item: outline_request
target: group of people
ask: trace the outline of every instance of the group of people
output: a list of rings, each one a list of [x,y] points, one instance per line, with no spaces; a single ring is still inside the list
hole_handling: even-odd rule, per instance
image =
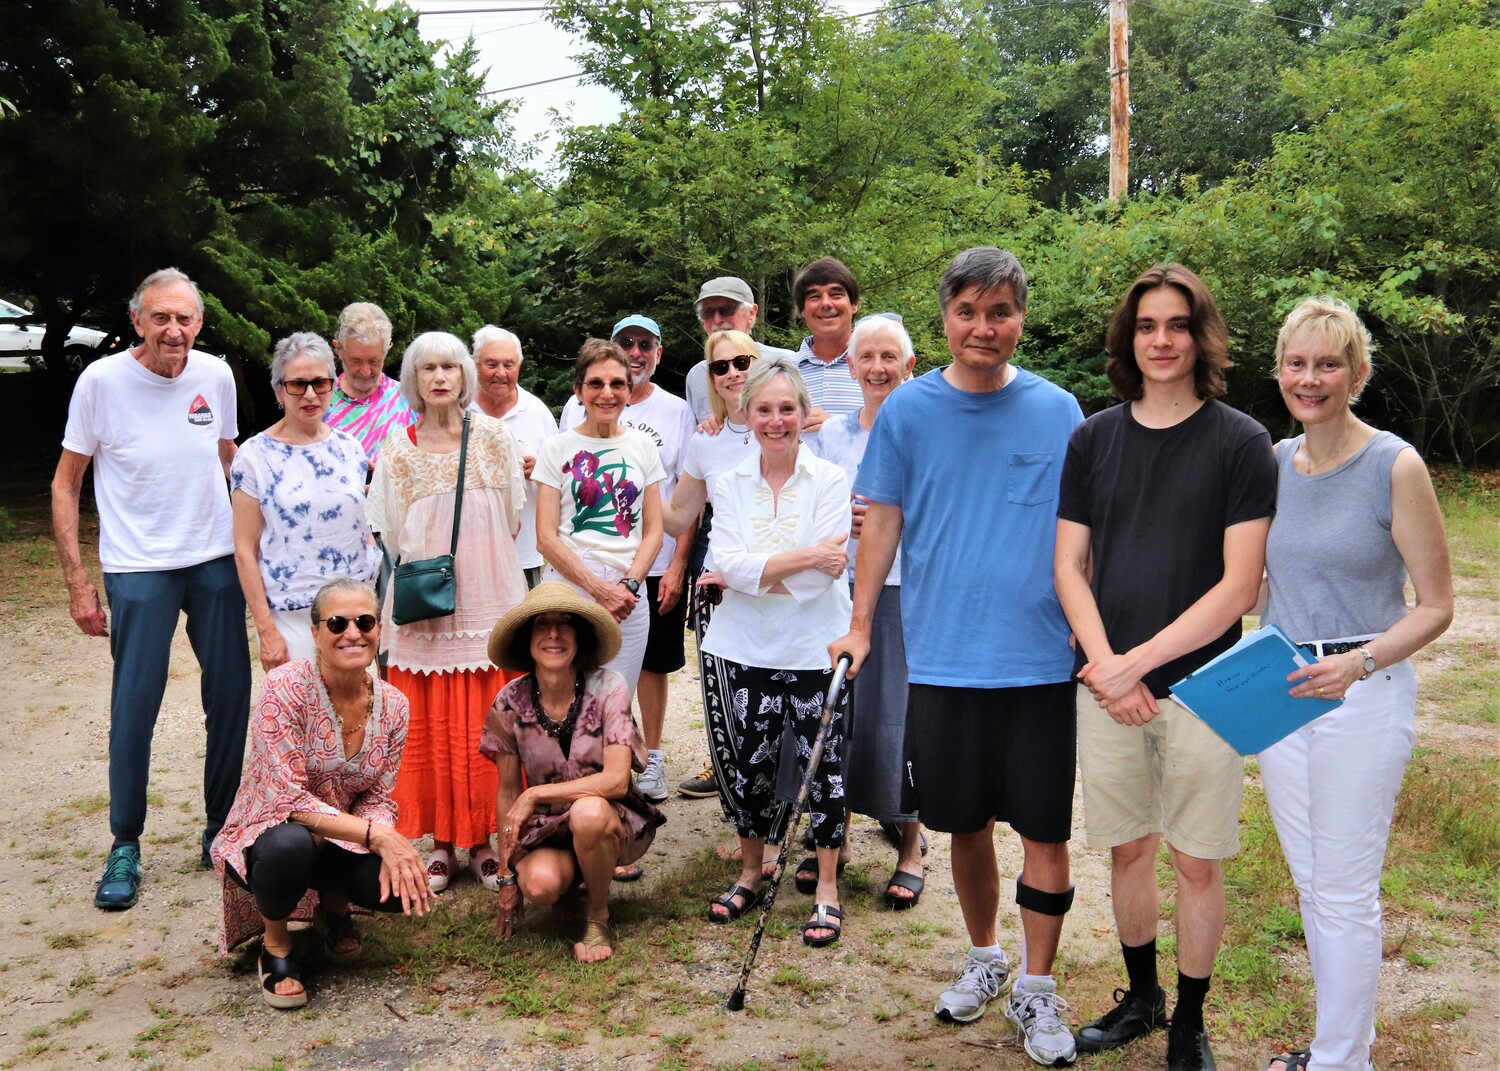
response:
[[[287,922],[318,914],[331,956],[360,951],[351,909],[424,912],[456,871],[460,846],[475,877],[497,892],[497,935],[510,937],[525,905],[583,897],[582,963],[611,955],[610,881],[638,879],[668,792],[661,745],[669,676],[685,664],[684,623],[698,636],[709,764],[682,792],[717,796],[735,836],[718,850],[740,870],[707,919],[730,924],[759,904],[839,658],[851,658],[852,695],[841,698],[811,790],[809,847],[794,880],[814,901],[801,935],[810,947],[838,942],[850,811],[874,817],[897,852],[884,901],[904,911],[924,893],[922,826],[951,834],[952,876],[971,946],[933,1011],[941,1021],[972,1023],[999,997],[1033,1061],[1059,1067],[1166,1027],[1168,1071],[1214,1068],[1203,1012],[1225,917],[1222,861],[1237,850],[1243,757],[1171,697],[1170,686],[1233,645],[1256,606],[1307,651],[1287,690],[1342,702],[1258,756],[1269,802],[1301,903],[1318,1002],[1312,1046],[1276,1056],[1269,1071],[1368,1071],[1381,947],[1379,878],[1396,795],[1414,742],[1413,654],[1443,632],[1453,611],[1446,542],[1428,471],[1410,446],[1353,414],[1371,372],[1369,333],[1344,302],[1312,297],[1291,310],[1277,340],[1273,372],[1302,435],[1273,446],[1263,427],[1224,403],[1229,334],[1208,286],[1182,264],[1153,265],[1127,290],[1106,331],[1107,373],[1121,403],[1086,419],[1071,394],[1011,362],[1026,323],[1027,277],[1011,253],[980,246],[955,257],[937,287],[951,363],[915,379],[912,340],[895,314],[858,317],[860,288],[845,264],[825,256],[797,274],[792,300],[810,333],[795,354],[754,342],[754,293],[733,276],[705,282],[695,307],[707,340],[681,400],[654,384],[663,335],[652,318],[632,313],[580,350],[561,424],[518,384],[520,341],[488,326],[468,346],[445,332],[420,334],[403,354],[399,383],[383,375],[392,326],[374,305],[349,306],[332,346],[308,333],[278,343],[270,374],[284,418],[237,450],[233,382],[221,364],[192,350],[203,308],[192,281],[171,269],[147,277],[130,303],[141,345],[90,366],[75,391],[54,488],[54,520],[75,622],[112,642],[110,854],[94,903],[120,909],[136,903],[151,735],[179,611],[202,669],[206,726],[204,864],[220,867],[225,889],[222,949],[263,932],[259,969],[266,1002],[292,1008],[307,1001]],[[1127,984],[1111,1009],[1072,1032],[1052,969],[1073,890],[1068,856],[1075,777],[1081,774],[1088,844],[1110,850],[1112,900]],[[448,555],[456,584],[451,612],[397,624],[392,607],[403,564]],[[1021,960],[1013,966],[998,942],[997,820],[1020,835]],[[1170,1019],[1157,965],[1158,849],[1165,838],[1176,887],[1176,1000]],[[78,549],[78,495],[93,462],[108,621]],[[267,683],[252,720],[245,607],[257,634]],[[436,848],[425,862],[410,841],[430,833]],[[241,779],[246,721],[253,753]]]

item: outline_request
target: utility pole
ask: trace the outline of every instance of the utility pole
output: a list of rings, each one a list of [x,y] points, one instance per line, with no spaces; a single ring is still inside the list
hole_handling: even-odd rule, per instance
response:
[[[1117,200],[1128,192],[1129,172],[1129,128],[1130,112],[1128,18],[1127,0],[1109,0],[1110,32],[1110,150],[1109,199]]]

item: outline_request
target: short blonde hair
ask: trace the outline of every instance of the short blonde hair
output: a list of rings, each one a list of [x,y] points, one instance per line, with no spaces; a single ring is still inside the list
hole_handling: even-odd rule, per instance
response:
[[[400,372],[400,387],[402,396],[413,411],[420,415],[425,415],[425,402],[420,396],[417,385],[417,370],[423,360],[449,358],[461,368],[462,384],[457,403],[461,411],[467,408],[477,389],[477,368],[468,348],[459,338],[447,332],[431,331],[417,336],[404,352]]]
[[[1286,349],[1291,342],[1300,336],[1310,336],[1331,346],[1347,361],[1353,379],[1359,382],[1358,388],[1351,396],[1351,402],[1357,399],[1368,384],[1373,364],[1372,356],[1374,345],[1369,332],[1351,306],[1334,296],[1319,296],[1305,299],[1297,304],[1283,322],[1275,344],[1273,376],[1279,378]]]
[[[748,334],[735,330],[721,330],[709,334],[704,346],[704,374],[707,380],[709,402],[713,415],[722,423],[727,420],[728,406],[715,387],[713,375],[708,365],[714,360],[713,352],[721,342],[729,342],[739,354],[746,355],[758,360],[760,356],[759,346]]]
[[[741,403],[747,415],[753,403],[755,395],[768,384],[773,377],[782,376],[786,378],[791,387],[800,410],[804,417],[811,411],[811,400],[804,380],[797,368],[794,360],[790,355],[776,354],[768,357],[763,357],[754,362],[748,374],[741,396]]]

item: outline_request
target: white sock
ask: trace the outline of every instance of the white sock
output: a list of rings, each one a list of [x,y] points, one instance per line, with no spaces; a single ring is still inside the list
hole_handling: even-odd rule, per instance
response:
[[[1028,983],[1035,981],[1055,985],[1055,983],[1052,975],[1037,975],[1023,974],[1018,984],[1018,988],[1029,989],[1033,988]]]
[[[999,943],[986,947],[972,946],[969,956],[977,960],[983,962],[987,962],[997,957],[1000,953]]]
[[[648,749],[648,759],[660,758],[663,754],[660,749]]]

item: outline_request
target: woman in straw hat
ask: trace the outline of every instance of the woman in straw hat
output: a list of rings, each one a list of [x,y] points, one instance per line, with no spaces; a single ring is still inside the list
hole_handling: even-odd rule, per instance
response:
[[[521,915],[523,898],[549,906],[581,880],[587,889],[584,933],[573,949],[578,962],[596,962],[612,955],[613,937],[608,918],[608,896],[613,868],[635,862],[647,851],[664,816],[642,795],[629,774],[645,769],[645,744],[632,715],[628,685],[622,675],[601,667],[621,649],[621,630],[609,611],[560,582],[543,582],[497,622],[489,639],[489,658],[502,668],[526,674],[503,687],[488,712],[479,750],[498,765],[497,806],[501,864],[498,936],[507,939]]]

